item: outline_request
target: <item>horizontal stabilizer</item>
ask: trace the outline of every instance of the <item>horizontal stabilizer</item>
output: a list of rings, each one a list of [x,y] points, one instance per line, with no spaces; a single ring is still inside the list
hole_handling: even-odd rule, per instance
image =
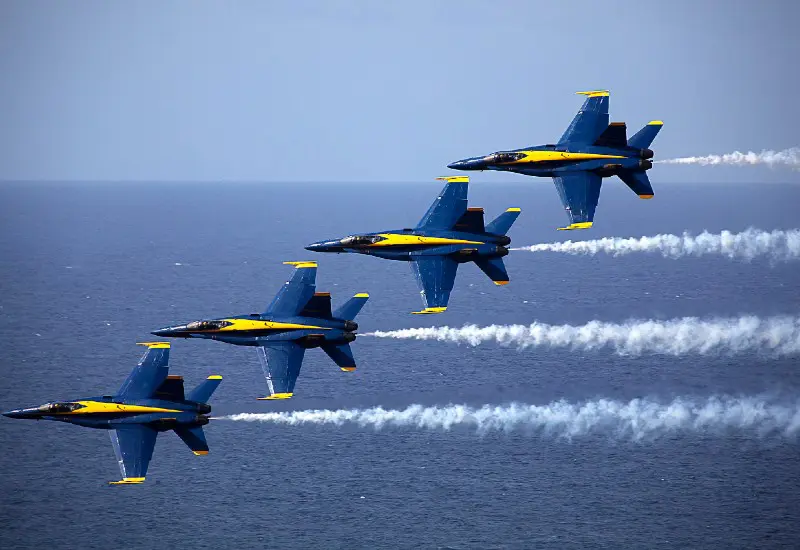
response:
[[[633,148],[644,149],[649,148],[655,138],[663,125],[663,121],[651,121],[628,140],[628,146]]]
[[[593,145],[605,147],[623,148],[627,146],[626,123],[624,122],[612,122],[603,132]]]
[[[635,193],[642,199],[649,199],[653,197],[654,192],[646,172],[644,171],[638,171],[632,172],[628,171],[624,171],[617,174],[620,179]]]
[[[196,455],[208,455],[209,449],[202,426],[189,427],[181,427],[175,428],[175,432],[192,451]]]
[[[497,285],[505,285],[509,283],[509,278],[502,258],[493,258],[491,259],[479,259],[475,261],[476,265]]]
[[[299,315],[303,317],[309,317],[325,319],[332,319],[331,306],[331,298],[330,293],[324,292],[316,292],[306,304],[304,308],[300,311]]]
[[[212,375],[190,392],[186,399],[190,401],[201,403],[206,403],[222,381],[222,377],[219,375]]]
[[[327,344],[321,346],[323,350],[340,368],[343,371],[352,371],[356,369],[355,361],[349,343],[346,343],[338,346]]]
[[[339,308],[336,311],[332,316],[338,319],[353,321],[358,314],[369,299],[369,295],[366,293],[358,293]]]
[[[521,213],[521,208],[509,208],[494,220],[485,228],[485,232],[487,233],[499,235],[505,235],[509,230]]]

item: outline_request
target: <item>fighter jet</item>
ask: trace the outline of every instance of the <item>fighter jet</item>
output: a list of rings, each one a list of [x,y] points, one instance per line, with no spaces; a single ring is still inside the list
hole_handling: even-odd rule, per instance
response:
[[[654,193],[646,172],[652,167],[653,150],[648,149],[664,123],[659,120],[651,121],[630,139],[626,139],[626,124],[622,122],[609,123],[608,106],[610,93],[606,90],[576,92],[587,96],[583,105],[557,144],[550,144],[496,152],[489,155],[464,159],[449,164],[448,168],[459,170],[486,170],[509,171],[531,176],[552,177],[570,221],[569,225],[559,230],[585,229],[592,226],[603,177],[617,176],[642,199],[651,199]]]
[[[366,293],[358,293],[335,312],[331,313],[331,295],[326,292],[315,292],[316,261],[283,262],[297,267],[293,277],[287,281],[264,312],[202,320],[155,330],[152,334],[163,337],[196,338],[213,339],[231,344],[255,347],[265,375],[270,395],[258,399],[287,399],[292,397],[306,349],[320,347],[345,372],[355,371],[356,365],[349,343],[355,341],[358,325],[354,320],[370,296]]]
[[[510,208],[485,227],[483,208],[467,208],[468,176],[436,178],[447,182],[440,194],[415,228],[381,231],[374,233],[352,235],[339,239],[316,242],[306,247],[309,251],[365,254],[385,259],[409,261],[421,291],[424,308],[414,314],[435,314],[446,311],[459,263],[473,262],[497,285],[504,285],[510,282],[502,258],[507,255],[511,240],[506,234],[520,213],[520,208]]]
[[[38,407],[13,410],[2,414],[12,418],[59,421],[87,427],[108,430],[123,480],[109,483],[114,485],[143,483],[159,432],[173,430],[196,455],[206,455],[209,451],[202,426],[208,424],[211,407],[206,403],[221,382],[222,376],[213,375],[185,396],[182,376],[168,376],[169,342],[152,342],[138,344],[147,346],[147,351],[115,395],[84,398],[71,401],[47,403]]]

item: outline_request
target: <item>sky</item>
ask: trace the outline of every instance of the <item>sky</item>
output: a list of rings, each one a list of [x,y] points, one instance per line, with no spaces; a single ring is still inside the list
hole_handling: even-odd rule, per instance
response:
[[[402,2],[343,1],[80,1],[4,0],[0,8],[0,180],[199,181],[327,181],[336,182],[427,181],[450,172],[445,165],[463,157],[556,141],[582,103],[578,90],[610,89],[612,121],[627,121],[630,134],[651,119],[662,119],[666,125],[652,147],[659,158],[800,146],[797,63],[800,52],[800,3],[788,0],[722,0],[657,2],[406,0]],[[800,172],[762,167],[661,166],[649,172],[653,182],[800,182]],[[483,172],[482,180],[513,181],[525,176]]]

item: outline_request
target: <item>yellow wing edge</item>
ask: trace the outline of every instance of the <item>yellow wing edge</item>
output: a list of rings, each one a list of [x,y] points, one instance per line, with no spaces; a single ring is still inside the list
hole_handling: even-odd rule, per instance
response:
[[[284,261],[283,264],[286,265],[292,265],[299,269],[302,268],[314,268],[318,267],[316,261]]]
[[[573,223],[566,227],[556,228],[559,230],[568,230],[587,229],[592,227],[593,222],[581,222],[577,223]]]
[[[593,90],[591,91],[579,91],[575,93],[578,95],[585,95],[589,97],[607,97],[610,95],[608,90]]]
[[[145,477],[131,478],[126,477],[119,481],[109,482],[110,485],[117,485],[138,484],[145,482]]]
[[[290,399],[293,395],[293,393],[276,393],[269,396],[257,398],[259,400],[271,400]]]
[[[436,314],[444,312],[447,308],[446,306],[444,307],[427,307],[424,309],[420,311],[415,311],[411,313],[413,314]]]
[[[159,342],[137,342],[136,345],[141,345],[153,349],[153,348],[157,349],[161,348],[162,349],[169,349],[171,344],[170,342],[163,341]]]
[[[438,180],[450,182],[469,182],[469,176],[444,176],[442,177],[437,177],[436,180]]]

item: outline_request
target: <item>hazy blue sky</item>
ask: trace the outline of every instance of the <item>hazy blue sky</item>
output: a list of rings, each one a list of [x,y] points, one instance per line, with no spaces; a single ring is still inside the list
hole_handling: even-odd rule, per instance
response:
[[[0,9],[0,179],[355,181],[423,181],[448,172],[447,162],[499,149],[551,142],[559,137],[581,104],[575,90],[610,88],[612,120],[627,120],[631,133],[652,118],[666,121],[654,147],[659,158],[800,145],[797,65],[800,52],[800,2],[786,0],[631,2],[555,1],[304,1],[264,2],[90,1],[56,2],[3,0]],[[783,169],[662,166],[651,171],[653,181],[800,181],[800,174]],[[483,173],[480,179],[518,179],[524,176]]]

